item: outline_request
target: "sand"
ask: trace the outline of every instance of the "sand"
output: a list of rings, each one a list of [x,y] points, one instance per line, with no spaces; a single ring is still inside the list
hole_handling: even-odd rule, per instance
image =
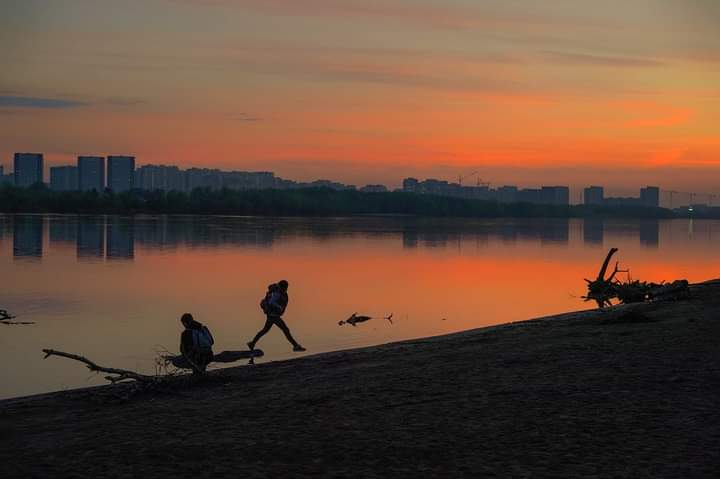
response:
[[[129,394],[127,388],[105,387],[0,401],[0,471],[4,477],[485,477],[720,477],[720,280],[693,286],[693,300],[616,307],[609,310],[573,313],[425,339],[215,371],[200,383],[184,380],[166,390]],[[628,322],[616,319],[626,311],[635,311]]]

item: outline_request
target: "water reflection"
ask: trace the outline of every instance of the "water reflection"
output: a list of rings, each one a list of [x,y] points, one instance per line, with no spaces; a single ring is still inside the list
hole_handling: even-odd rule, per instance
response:
[[[106,240],[106,255],[108,259],[121,260],[128,260],[134,258],[134,225],[132,220],[126,221],[122,221],[117,218],[113,218],[113,220],[107,224]]]
[[[291,282],[291,304],[287,319],[298,338],[312,353],[427,336],[589,307],[578,297],[585,292],[584,277],[592,277],[610,245],[620,248],[618,259],[637,279],[656,281],[683,278],[697,282],[718,276],[720,253],[714,241],[720,231],[720,221],[699,220],[547,219],[295,218],[256,218],[184,216],[0,216],[0,286],[2,305],[28,321],[37,321],[37,327],[4,331],[12,348],[0,348],[0,361],[15,367],[0,369],[0,397],[89,385],[86,371],[74,364],[51,364],[36,352],[48,346],[80,353],[118,367],[153,373],[156,345],[177,349],[179,315],[187,311],[212,328],[221,349],[240,350],[265,321],[258,304],[269,282],[284,278]],[[394,311],[395,322],[376,321],[357,328],[338,328],[337,323],[355,311],[379,318]],[[269,360],[293,357],[282,334],[271,334],[262,345]],[[27,265],[21,259],[36,260],[42,256],[43,262]],[[103,383],[102,376],[92,377],[93,384]]]
[[[596,246],[602,246],[604,237],[604,222],[602,218],[591,218],[593,217],[583,219],[583,237],[585,245]]]
[[[642,246],[649,248],[658,248],[660,235],[659,230],[659,220],[655,219],[651,219],[649,220],[641,220],[639,225],[640,231],[639,229],[640,242]]]
[[[81,261],[95,261],[103,258],[104,252],[104,247],[105,225],[101,218],[87,217],[80,217],[77,226],[77,258]]]
[[[19,259],[38,259],[42,257],[43,251],[43,238],[44,222],[42,217],[38,216],[19,216],[14,218],[13,227],[13,257]]]
[[[661,239],[661,220],[617,220],[597,218],[570,219],[480,220],[453,220],[406,218],[323,218],[313,219],[293,218],[273,219],[226,217],[163,216],[155,217],[83,216],[38,216],[26,215],[0,216],[0,239],[13,235],[13,257],[29,259],[42,257],[45,222],[49,223],[49,245],[76,245],[77,261],[134,260],[137,244],[143,248],[171,252],[181,247],[197,248],[232,247],[270,249],[279,241],[291,241],[301,238],[310,238],[318,243],[353,237],[400,239],[402,249],[410,250],[418,248],[439,249],[456,248],[462,250],[466,241],[479,249],[494,241],[507,245],[519,243],[535,243],[541,246],[568,246],[574,231],[581,232],[584,246],[602,247],[608,238],[634,238],[642,248],[658,249]],[[673,230],[669,228],[665,235],[671,242]],[[713,227],[703,227],[711,238]],[[691,226],[685,228],[692,237]]]

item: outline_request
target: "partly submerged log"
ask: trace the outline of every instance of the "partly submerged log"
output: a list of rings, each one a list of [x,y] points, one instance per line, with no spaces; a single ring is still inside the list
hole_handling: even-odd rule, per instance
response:
[[[264,352],[259,349],[252,349],[254,350],[224,351],[214,355],[212,362],[221,363],[229,363],[238,361],[244,359],[252,359],[263,356]],[[162,358],[175,367],[181,369],[193,369],[192,364],[182,355],[167,355]]]

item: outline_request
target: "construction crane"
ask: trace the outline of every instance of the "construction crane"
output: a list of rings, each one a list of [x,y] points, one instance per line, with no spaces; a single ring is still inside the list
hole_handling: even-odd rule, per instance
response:
[[[678,191],[670,190],[666,190],[666,191],[669,195],[670,210],[671,209],[673,208],[673,195],[679,193]]]
[[[713,207],[713,199],[718,197],[717,196],[716,194],[708,194],[709,206]]]
[[[489,187],[491,183],[483,180],[482,178],[478,178],[477,181],[477,187],[481,187],[481,186],[490,188]]]
[[[477,170],[465,175],[459,175],[458,178],[458,182],[461,187],[462,185],[462,181],[471,177],[479,173],[479,170]]]

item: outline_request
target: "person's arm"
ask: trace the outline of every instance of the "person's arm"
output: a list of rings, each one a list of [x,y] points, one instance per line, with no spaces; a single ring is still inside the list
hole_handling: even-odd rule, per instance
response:
[[[284,311],[284,307],[281,300],[281,294],[276,291],[271,294],[269,302],[270,309],[274,314],[281,315]]]

